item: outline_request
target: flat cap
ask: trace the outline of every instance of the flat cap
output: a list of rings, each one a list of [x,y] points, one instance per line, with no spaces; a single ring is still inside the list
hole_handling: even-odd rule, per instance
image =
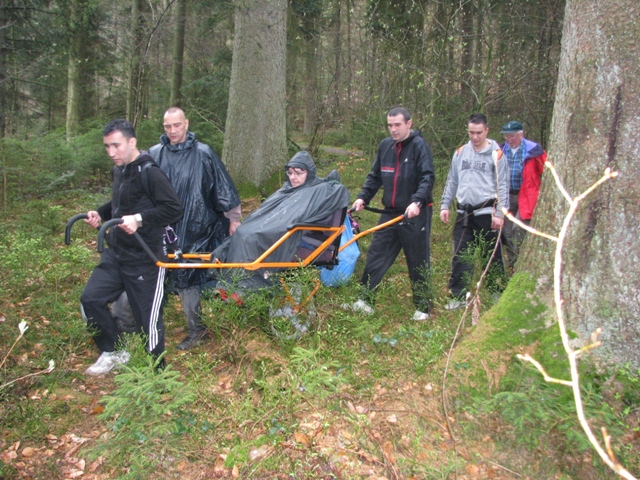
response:
[[[521,122],[515,121],[508,121],[503,127],[501,133],[513,133],[518,132],[523,130],[523,126]]]

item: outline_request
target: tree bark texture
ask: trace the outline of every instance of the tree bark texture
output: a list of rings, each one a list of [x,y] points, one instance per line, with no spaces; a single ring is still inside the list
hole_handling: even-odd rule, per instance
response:
[[[305,69],[304,94],[304,117],[303,134],[307,136],[311,136],[316,132],[318,121],[318,110],[322,107],[322,102],[319,102],[317,74],[318,70],[318,49],[320,45],[319,37],[317,33],[311,31],[305,35]]]
[[[5,136],[5,127],[6,123],[5,119],[7,92],[7,84],[8,80],[7,75],[6,60],[7,56],[6,33],[7,24],[6,5],[5,0],[0,0],[0,142]]]
[[[80,100],[79,73],[79,67],[78,65],[79,59],[70,52],[68,60],[67,93],[66,126],[66,141],[69,143],[77,131],[79,123],[79,104]]]
[[[82,60],[80,54],[82,47],[82,42],[85,41],[79,34],[80,13],[83,7],[80,0],[73,0],[69,6],[71,33],[68,58],[67,91],[66,126],[66,141],[70,142],[77,130],[79,125],[79,114],[81,89],[79,84],[80,78],[80,69],[79,64]]]
[[[142,106],[142,93],[144,81],[143,76],[144,76],[143,67],[145,61],[143,57],[144,27],[144,11],[145,5],[143,0],[132,0],[131,23],[132,38],[131,41],[131,53],[129,77],[129,83],[127,93],[127,102],[126,106],[127,118],[135,126],[139,117]]]
[[[175,31],[172,70],[172,77],[170,101],[170,106],[181,106],[181,94],[180,90],[182,85],[183,75],[183,63],[185,38],[186,12],[187,8],[186,6],[187,0],[177,0],[176,5],[176,29]]]
[[[224,137],[223,160],[236,182],[248,182],[260,186],[275,170],[285,164],[287,155],[286,138],[286,22],[287,0],[237,0],[235,4],[235,30],[228,110]]]
[[[589,343],[590,334],[601,326],[603,346],[593,351],[593,355],[603,363],[640,365],[640,324],[638,317],[640,298],[640,163],[637,156],[640,148],[640,78],[638,74],[640,35],[640,3],[635,0],[604,2],[597,0],[568,0],[566,7],[561,56],[549,152],[549,156],[570,195],[577,196],[602,176],[607,166],[619,172],[619,177],[607,182],[582,202],[572,223],[563,258],[563,286],[564,306],[570,328],[577,334],[576,345]],[[534,218],[534,226],[550,234],[557,234],[569,205],[556,188],[551,173],[544,173],[542,191]],[[541,281],[552,276],[554,243],[530,235],[524,245],[519,268],[534,273]]]

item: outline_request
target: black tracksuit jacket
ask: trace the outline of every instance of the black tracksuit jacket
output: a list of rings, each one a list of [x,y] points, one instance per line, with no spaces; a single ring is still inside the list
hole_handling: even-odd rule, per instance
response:
[[[368,204],[382,185],[384,189],[382,201],[385,208],[403,213],[408,205],[414,202],[419,202],[421,207],[433,203],[432,193],[435,177],[431,148],[418,131],[413,130],[408,137],[397,145],[390,136],[383,140],[380,144],[376,158],[369,174],[358,197]]]
[[[165,226],[175,223],[182,217],[183,209],[180,201],[167,176],[146,152],[142,152],[135,160],[123,167],[113,167],[113,188],[111,201],[100,206],[97,210],[102,220],[107,221],[114,218],[120,218],[126,215],[141,214],[143,224],[137,231],[158,258],[164,255],[163,237],[165,230]],[[106,239],[109,246],[116,255],[119,262],[138,263],[147,263],[151,260],[135,238],[120,228],[115,227],[110,229]],[[146,170],[151,199],[142,184],[142,167],[150,161],[152,165]]]

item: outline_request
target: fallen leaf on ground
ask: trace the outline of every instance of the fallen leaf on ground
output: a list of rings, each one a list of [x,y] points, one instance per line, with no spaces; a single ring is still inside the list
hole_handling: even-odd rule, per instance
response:
[[[267,455],[268,451],[268,445],[264,445],[256,449],[251,450],[249,454],[249,457],[251,461],[255,461],[263,458]]]
[[[306,434],[300,433],[294,433],[294,438],[296,442],[307,447],[310,446],[310,441]]]
[[[65,474],[65,478],[69,478],[73,479],[74,478],[78,478],[84,475],[84,472],[81,470],[77,469],[73,469],[69,471],[69,472]]]
[[[225,469],[224,465],[226,458],[226,457],[222,455],[218,455],[218,456],[215,461],[214,466],[214,473],[219,474],[219,473],[223,473],[226,469]]]
[[[17,458],[17,452],[13,450],[7,450],[0,455],[0,459],[6,464],[10,463]]]
[[[29,457],[33,456],[34,453],[34,449],[31,447],[26,447],[22,450],[21,455],[24,457]]]
[[[386,441],[383,446],[383,450],[385,457],[392,466],[395,462],[393,454],[393,445],[390,441]]]
[[[480,469],[477,465],[469,464],[470,465],[466,465],[465,469],[468,474],[473,475],[477,475],[480,473]]]
[[[103,456],[99,456],[94,462],[93,461],[89,467],[89,471],[93,473],[94,472],[101,466],[104,461],[104,457]]]

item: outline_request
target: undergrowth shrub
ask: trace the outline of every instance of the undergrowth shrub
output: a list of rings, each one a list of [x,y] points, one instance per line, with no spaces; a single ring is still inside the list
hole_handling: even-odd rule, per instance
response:
[[[128,478],[138,478],[155,465],[160,465],[167,460],[160,453],[168,447],[158,447],[161,441],[171,446],[171,437],[185,434],[185,422],[180,420],[188,413],[188,409],[196,398],[193,388],[179,379],[183,375],[169,364],[165,369],[157,370],[157,360],[143,352],[145,341],[142,337],[135,335],[128,338],[127,347],[131,354],[130,363],[121,366],[121,372],[113,378],[117,388],[110,394],[103,397],[104,411],[100,414],[99,418],[108,422],[111,434],[92,450],[92,455],[107,455],[112,461],[121,465],[129,465]]]
[[[36,135],[28,139],[7,138],[3,140],[4,165],[6,173],[6,182],[7,198],[10,203],[31,198],[41,198],[45,195],[54,193],[63,189],[73,189],[83,184],[90,178],[94,176],[106,177],[106,172],[110,171],[113,162],[105,155],[102,140],[102,131],[103,125],[98,122],[92,122],[84,126],[84,133],[77,136],[67,143],[64,132],[57,130],[42,136]]]
[[[340,385],[347,383],[345,378],[337,374],[337,371],[341,365],[336,359],[324,360],[319,357],[319,351],[307,349],[300,347],[295,347],[290,358],[291,369],[294,375],[294,379],[297,389],[306,395],[323,398],[337,391]]]
[[[4,252],[2,266],[0,273],[4,282],[11,286],[12,290],[17,293],[19,297],[27,296],[38,283],[41,288],[44,281],[44,272],[51,262],[53,257],[52,249],[48,246],[43,238],[32,237],[29,233],[17,232],[8,232],[0,242],[2,248]]]

